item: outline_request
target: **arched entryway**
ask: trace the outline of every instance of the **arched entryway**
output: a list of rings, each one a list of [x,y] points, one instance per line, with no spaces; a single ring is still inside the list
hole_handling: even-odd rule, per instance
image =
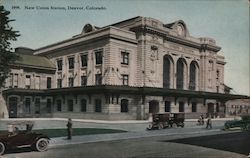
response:
[[[17,116],[17,110],[18,98],[16,97],[10,97],[9,100],[9,107],[8,105],[9,109],[8,107],[9,114],[9,118],[16,118]]]
[[[214,103],[208,103],[208,108],[207,106],[208,110],[207,108],[207,113],[211,116],[215,115],[214,114]]]
[[[159,111],[159,102],[155,100],[153,100],[149,102],[149,113],[153,113],[152,114],[160,112]]]

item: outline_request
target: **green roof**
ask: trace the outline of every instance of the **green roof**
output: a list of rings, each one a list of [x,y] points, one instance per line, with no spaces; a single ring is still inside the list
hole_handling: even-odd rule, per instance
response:
[[[56,69],[56,67],[48,58],[40,56],[30,55],[22,54],[18,54],[20,57],[20,59],[16,61],[14,65],[17,65],[27,67],[43,69],[54,69],[52,70]]]

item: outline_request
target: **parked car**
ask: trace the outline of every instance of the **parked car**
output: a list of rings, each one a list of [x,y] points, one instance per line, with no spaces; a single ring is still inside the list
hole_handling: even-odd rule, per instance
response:
[[[13,121],[15,122],[8,123],[8,132],[6,132],[2,134],[0,134],[0,155],[4,154],[5,151],[11,149],[15,149],[20,148],[29,147],[38,151],[43,152],[41,151],[45,151],[48,149],[49,141],[50,138],[47,136],[46,135],[33,132],[32,133],[32,129],[34,124],[32,121]]]
[[[243,130],[250,130],[250,115],[243,115],[239,118],[241,119],[232,120],[228,121],[225,122],[224,127],[226,129],[234,128],[238,127],[242,129]]]
[[[153,120],[152,122],[147,129],[149,130],[158,129],[164,129],[170,127],[174,127],[172,128],[178,127],[182,127],[182,128],[184,127],[184,123],[185,117],[184,113],[156,113],[158,114],[153,114]]]

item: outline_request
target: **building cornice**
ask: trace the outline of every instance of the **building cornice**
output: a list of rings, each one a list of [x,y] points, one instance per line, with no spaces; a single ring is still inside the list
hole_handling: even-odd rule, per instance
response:
[[[65,95],[73,95],[84,94],[88,95],[95,94],[117,94],[115,95],[124,94],[130,94],[146,96],[149,95],[158,96],[162,96],[181,97],[194,98],[213,99],[224,100],[224,101],[236,99],[250,99],[250,97],[249,96],[241,95],[237,95],[211,92],[199,91],[184,90],[176,89],[157,88],[149,87],[140,87],[122,86],[116,85],[118,86],[110,85],[100,85],[96,86],[74,87],[61,88],[51,89],[42,90],[30,89],[24,89],[16,88],[4,90],[3,93],[4,95],[19,94],[39,94],[48,96]]]
[[[20,68],[27,69],[25,68],[30,69],[34,69],[47,71],[51,71],[55,72],[56,70],[56,68],[44,67],[40,67],[31,65],[19,64],[14,64],[10,65],[11,67],[16,68]]]
[[[208,44],[210,43],[197,42],[190,40],[184,37],[171,35],[169,32],[169,31],[156,28],[146,25],[141,25],[133,28],[131,28],[131,31],[146,33],[152,34],[156,34],[162,37],[166,40],[169,41],[183,45],[198,49],[201,51],[209,50],[212,51],[217,52],[221,50],[221,47],[214,45]]]
[[[53,52],[64,49],[66,49],[74,47],[93,42],[97,42],[104,39],[111,38],[123,41],[134,44],[137,44],[137,39],[136,41],[134,32],[129,31],[121,29],[112,26],[108,26],[110,27],[103,28],[99,30],[87,33],[82,35],[78,35],[72,38],[53,44],[37,49],[34,54],[36,55],[41,54],[45,54]],[[126,35],[127,36],[122,36],[118,33],[122,33]]]

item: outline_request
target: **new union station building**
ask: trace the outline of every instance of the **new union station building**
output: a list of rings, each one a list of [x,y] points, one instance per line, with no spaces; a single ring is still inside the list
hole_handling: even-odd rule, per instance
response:
[[[247,96],[229,94],[229,88],[224,83],[224,67],[226,63],[224,57],[219,54],[220,48],[214,39],[204,37],[198,38],[191,36],[184,21],[180,20],[172,23],[166,24],[156,19],[145,17],[136,17],[100,28],[90,24],[84,26],[81,33],[70,38],[35,50],[23,47],[15,48],[21,58],[12,65],[11,72],[1,93],[1,113],[2,117],[18,118],[23,117],[67,117],[83,119],[112,120],[144,120],[149,118],[150,114],[170,112],[175,113],[184,112],[186,118],[197,118],[201,114],[210,114],[215,117],[225,117],[226,107],[226,102],[230,100],[248,98]]]

